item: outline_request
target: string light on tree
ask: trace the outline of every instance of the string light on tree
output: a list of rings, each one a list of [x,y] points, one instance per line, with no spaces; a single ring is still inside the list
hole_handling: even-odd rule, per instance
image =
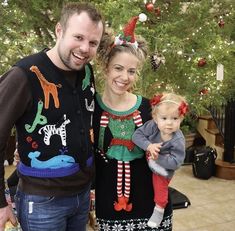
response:
[[[2,6],[8,6],[8,0],[4,0],[2,3]]]
[[[180,49],[177,53],[178,55],[182,55],[183,53],[182,49],[181,51]]]

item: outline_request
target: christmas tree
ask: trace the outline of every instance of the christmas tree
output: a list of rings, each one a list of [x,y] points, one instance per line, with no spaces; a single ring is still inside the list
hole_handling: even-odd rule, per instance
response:
[[[235,80],[234,76],[235,70],[235,3],[231,0],[200,0],[195,1],[163,0],[131,0],[108,0],[104,1],[98,0],[89,1],[97,6],[105,17],[106,25],[113,28],[117,33],[121,31],[123,25],[132,17],[144,12],[148,17],[147,22],[137,25],[136,33],[142,35],[149,43],[149,57],[144,66],[138,86],[137,92],[147,97],[152,97],[153,94],[165,91],[174,91],[185,96],[189,102],[192,110],[198,113],[210,105],[217,105],[235,98]],[[0,52],[1,56],[0,69],[3,74],[15,61],[24,56],[40,50],[47,46],[51,47],[54,42],[54,26],[57,20],[62,4],[68,1],[48,0],[43,1],[31,0],[27,1],[21,0],[3,0],[0,9],[0,21],[4,22],[0,28],[1,38]],[[97,75],[101,74],[97,70]]]
[[[235,10],[233,1],[218,1],[214,0],[190,1],[168,1],[164,0],[160,1],[126,1],[107,1],[104,7],[101,2],[96,4],[102,8],[109,25],[116,30],[120,30],[120,26],[124,24],[131,15],[137,15],[141,12],[147,14],[148,18],[146,24],[137,26],[136,33],[143,35],[149,43],[150,49],[150,56],[148,62],[145,64],[141,80],[139,84],[139,92],[145,96],[150,97],[157,92],[168,91],[174,91],[186,96],[193,110],[199,113],[206,107],[212,104],[216,105],[235,97],[235,85],[234,74],[235,68],[233,64],[235,60]]]

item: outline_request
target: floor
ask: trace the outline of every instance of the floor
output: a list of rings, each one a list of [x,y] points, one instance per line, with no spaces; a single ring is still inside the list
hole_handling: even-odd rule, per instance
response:
[[[187,208],[174,210],[173,224],[173,231],[235,231],[235,180],[225,180],[213,177],[208,180],[201,180],[194,177],[192,173],[192,169],[191,165],[185,165],[180,168],[176,173],[170,185],[172,187],[183,193],[190,199],[191,205]],[[12,166],[6,166],[6,177],[10,174],[14,167]],[[89,231],[94,229],[88,228]]]
[[[174,210],[173,225],[174,223],[174,231],[235,231],[235,180],[225,180],[213,177],[208,180],[201,180],[194,177],[192,173],[192,165],[185,165],[180,168],[176,173],[171,183],[171,186],[183,193],[190,199],[191,204],[188,208],[182,209]]]

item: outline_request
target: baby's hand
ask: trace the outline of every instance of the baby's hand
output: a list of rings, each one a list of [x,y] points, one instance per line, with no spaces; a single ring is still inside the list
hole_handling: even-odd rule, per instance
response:
[[[157,159],[158,157],[158,155],[160,151],[160,149],[162,145],[162,143],[152,143],[154,144],[150,144],[147,148],[147,151],[151,154],[151,158],[153,159]]]

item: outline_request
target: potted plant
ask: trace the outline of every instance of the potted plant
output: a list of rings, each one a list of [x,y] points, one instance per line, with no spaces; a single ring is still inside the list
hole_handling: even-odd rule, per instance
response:
[[[181,125],[181,129],[185,137],[186,144],[186,148],[192,145],[194,140],[197,136],[197,125],[198,121],[196,117],[191,115],[192,114],[189,114],[185,116],[184,120],[183,120]]]

